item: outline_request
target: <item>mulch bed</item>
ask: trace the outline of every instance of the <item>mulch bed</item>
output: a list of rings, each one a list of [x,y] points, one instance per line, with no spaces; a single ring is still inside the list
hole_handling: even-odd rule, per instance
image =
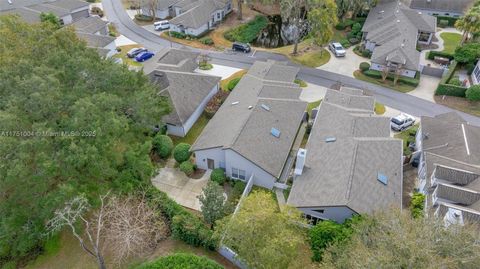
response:
[[[207,170],[201,169],[196,169],[192,175],[189,177],[193,179],[198,179],[202,178],[206,171]]]

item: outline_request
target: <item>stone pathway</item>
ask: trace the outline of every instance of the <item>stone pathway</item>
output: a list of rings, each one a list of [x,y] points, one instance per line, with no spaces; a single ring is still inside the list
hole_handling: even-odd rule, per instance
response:
[[[165,193],[179,204],[185,207],[199,211],[201,210],[200,203],[197,196],[201,194],[203,189],[207,184],[210,178],[211,170],[206,171],[202,178],[198,179],[193,179],[188,177],[182,172],[178,168],[174,168],[175,164],[175,160],[173,158],[168,160],[166,166],[159,171],[159,174],[152,179],[152,184],[157,188]]]

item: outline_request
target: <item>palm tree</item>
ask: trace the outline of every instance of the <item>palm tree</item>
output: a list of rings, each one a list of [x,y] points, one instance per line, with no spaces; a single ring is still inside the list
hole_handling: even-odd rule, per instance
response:
[[[463,35],[461,43],[462,46],[464,42],[468,40],[470,36],[476,34],[480,32],[480,6],[475,6],[469,10],[465,16],[460,19],[455,23],[455,27],[463,31]]]

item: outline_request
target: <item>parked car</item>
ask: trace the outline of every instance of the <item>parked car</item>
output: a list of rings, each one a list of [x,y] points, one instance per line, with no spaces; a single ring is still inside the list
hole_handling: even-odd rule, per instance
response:
[[[245,53],[249,53],[251,51],[251,47],[248,44],[235,42],[232,46],[232,50],[237,51],[241,51]]]
[[[403,113],[401,113],[401,114],[395,117],[391,118],[391,124],[390,122],[391,128],[392,130],[396,131],[400,131],[404,130],[409,127],[414,125],[415,121],[415,119],[413,116]]]
[[[337,42],[333,42],[329,44],[329,48],[332,53],[337,57],[344,57],[346,55],[346,51],[345,50],[341,44]]]
[[[143,52],[146,52],[147,50],[148,49],[142,47],[140,48],[133,48],[129,51],[127,53],[127,57],[132,58],[136,57],[139,54]]]
[[[160,21],[154,22],[154,28],[156,31],[160,31],[165,30],[170,28],[170,24],[168,20],[164,20]]]
[[[154,55],[154,53],[149,51],[144,51],[146,52],[143,52],[139,54],[135,57],[135,60],[138,62],[143,62],[153,57]]]

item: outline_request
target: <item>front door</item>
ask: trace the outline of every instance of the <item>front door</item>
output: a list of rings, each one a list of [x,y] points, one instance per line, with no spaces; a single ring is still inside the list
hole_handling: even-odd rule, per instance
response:
[[[208,169],[214,170],[212,169],[216,168],[214,166],[214,160],[211,159],[207,159],[207,163]]]

